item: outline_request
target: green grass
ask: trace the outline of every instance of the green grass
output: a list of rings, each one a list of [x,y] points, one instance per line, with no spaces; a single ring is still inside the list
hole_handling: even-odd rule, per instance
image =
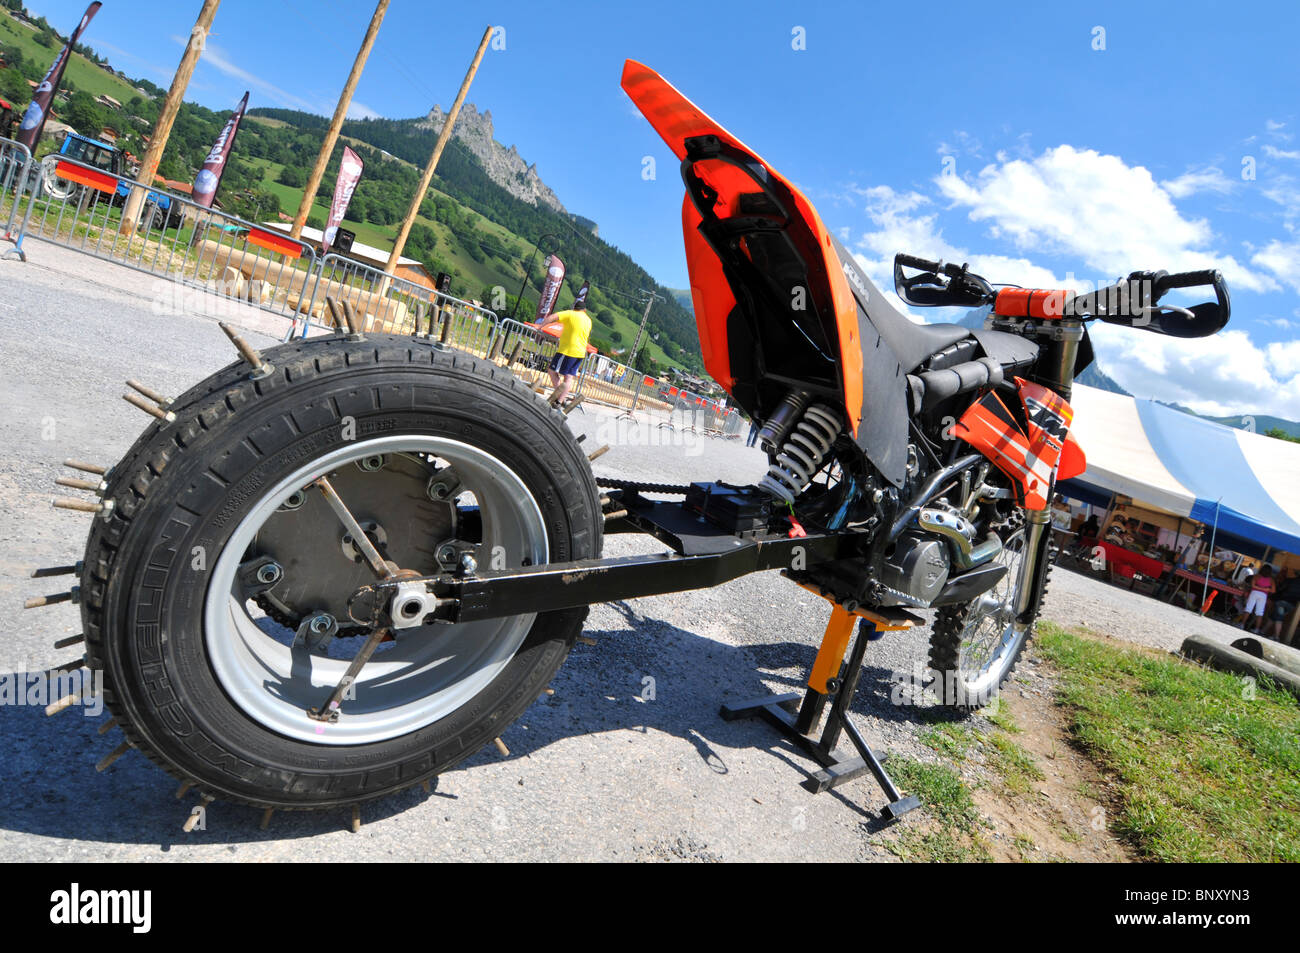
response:
[[[106,94],[125,104],[138,93],[126,82],[114,74],[108,73],[79,54],[74,53],[65,70],[65,78],[71,80],[77,90],[84,90],[95,96]],[[41,64],[42,69],[48,68],[58,54],[61,44],[53,48],[47,48],[36,42],[36,32],[16,22],[5,9],[0,16],[0,45],[14,46],[21,50],[23,57]],[[76,24],[51,23],[56,29],[65,32]],[[94,49],[93,31],[83,36],[83,41]],[[20,112],[26,108],[28,100],[14,105]],[[55,113],[60,112],[56,104]]]
[[[1071,734],[1098,764],[1116,779],[1119,804],[1113,828],[1147,858],[1160,861],[1299,861],[1300,855],[1300,711],[1293,697],[1262,684],[1251,698],[1240,677],[1196,666],[1176,658],[1114,646],[1043,623],[1036,643],[1061,674],[1060,700],[1069,710]]]
[[[945,764],[930,764],[892,755],[888,760],[888,769],[901,790],[917,795],[926,807],[933,823],[929,828],[910,826],[904,828],[899,837],[885,841],[883,845],[902,860],[920,862],[980,862],[992,859],[980,834],[980,821],[970,790],[955,769]]]

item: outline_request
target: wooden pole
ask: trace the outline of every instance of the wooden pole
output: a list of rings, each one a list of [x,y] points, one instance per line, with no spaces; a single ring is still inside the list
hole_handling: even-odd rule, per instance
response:
[[[139,180],[147,186],[152,185],[174,122],[189,82],[203,49],[218,7],[221,0],[205,0],[165,99],[138,174]],[[134,232],[146,192],[137,188],[132,190],[125,204],[119,228],[121,234],[128,235]]]
[[[353,94],[366,62],[389,4],[389,0],[378,0],[374,13],[338,102],[319,154],[308,180],[290,232],[292,238],[299,239],[318,191],[320,183],[349,108]]]
[[[393,274],[434,173],[474,77],[492,36],[493,29],[490,25],[485,31],[476,53],[445,122],[398,234],[391,254],[384,270],[389,275]]]

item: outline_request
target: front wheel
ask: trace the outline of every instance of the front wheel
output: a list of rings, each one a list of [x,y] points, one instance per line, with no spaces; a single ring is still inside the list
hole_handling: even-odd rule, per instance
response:
[[[397,568],[423,575],[576,560],[601,554],[601,510],[588,462],[561,419],[507,371],[482,360],[397,337],[371,336],[362,342],[329,337],[264,351],[275,371],[257,381],[242,363],[215,374],[171,405],[176,421],[151,427],[112,472],[110,517],[96,522],[85,556],[83,611],[91,664],[104,670],[107,703],[135,747],[209,796],[278,808],[319,808],[376,798],[408,787],[453,766],[492,740],[542,693],[581,630],[585,608],[452,625],[439,623],[384,630],[330,719],[326,704],[374,630],[352,621],[347,600],[358,588],[377,581],[369,551]],[[352,530],[330,503],[335,493],[355,521]]]
[[[935,676],[934,691],[942,705],[959,710],[973,710],[989,703],[1009,676],[1031,636],[1046,585],[1025,617],[1017,617],[1015,608],[1022,583],[1022,569],[1026,548],[1026,530],[1022,510],[1016,509],[1010,517],[995,527],[1003,543],[1003,550],[995,561],[1007,567],[1007,573],[995,587],[968,603],[940,608],[932,625],[929,656],[930,667]],[[1053,554],[1049,541],[1044,556],[1048,563],[1044,570],[1049,572]]]

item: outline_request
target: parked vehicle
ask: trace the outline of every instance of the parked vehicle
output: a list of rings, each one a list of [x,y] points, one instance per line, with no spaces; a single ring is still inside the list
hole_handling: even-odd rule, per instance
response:
[[[916,608],[937,608],[929,655],[941,701],[959,709],[986,702],[1012,669],[1033,629],[1051,569],[1050,505],[1056,481],[1082,472],[1085,454],[1070,435],[1072,380],[1093,358],[1086,325],[1098,320],[1189,339],[1214,334],[1229,320],[1229,297],[1219,272],[1134,271],[1124,282],[1088,295],[995,286],[966,267],[898,254],[893,272],[898,295],[914,306],[990,307],[987,328],[915,323],[889,303],[794,185],[647,67],[628,61],[622,86],[680,161],[685,188],[684,237],[706,367],[732,403],[757,422],[770,466],[747,487],[707,481],[676,487],[597,479],[564,417],[501,366],[420,338],[342,332],[250,353],[168,402],[104,481],[78,579],[88,663],[103,674],[106,703],[131,744],[204,795],[273,808],[321,808],[378,798],[430,779],[491,742],[544,691],[582,630],[589,604],[711,586],[753,571],[777,569],[845,610],[901,626]],[[602,558],[605,533],[649,533],[671,553]],[[1169,290],[1209,286],[1215,299],[1187,308],[1161,303]],[[824,695],[837,690],[829,677],[809,688]]]
[[[124,204],[132,189],[126,180],[130,179],[125,154],[114,146],[70,131],[65,136],[60,146],[59,155],[84,164],[119,178],[115,192],[108,197],[115,206]],[[140,220],[155,230],[160,231],[179,225],[183,216],[181,208],[166,191],[148,191]],[[41,180],[44,193],[57,200],[67,200],[85,191],[87,187],[71,181],[59,175],[56,167],[47,166]]]

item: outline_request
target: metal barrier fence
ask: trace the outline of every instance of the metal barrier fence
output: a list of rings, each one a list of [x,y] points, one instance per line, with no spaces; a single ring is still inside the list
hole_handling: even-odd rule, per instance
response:
[[[21,253],[21,240],[32,237],[81,252],[265,310],[291,317],[310,306],[316,273],[316,254],[311,246],[282,233],[200,205],[183,196],[111,173],[54,153],[39,161],[28,159],[25,186],[16,196],[11,216],[23,208],[16,246]],[[141,193],[138,223],[134,229],[121,230],[123,213],[133,191]]]
[[[332,299],[341,305],[346,301],[358,317],[362,331],[431,335],[460,349],[487,356],[496,338],[498,320],[496,314],[470,302],[442,293],[421,283],[387,274],[383,270],[331,252],[319,259],[309,306],[303,309],[304,319],[290,333],[307,334],[314,318],[320,327],[333,327],[325,300]]]
[[[22,197],[26,190],[26,183],[31,167],[31,154],[26,146],[12,139],[0,138],[0,219],[4,220],[3,238],[16,246],[13,250],[22,258],[21,235],[15,232],[15,225],[18,221]]]
[[[198,205],[190,199],[53,153],[37,162],[21,143],[0,137],[0,217],[5,218],[5,237],[25,261],[22,242],[29,236],[172,280],[176,287],[191,287],[294,319],[284,338],[307,335],[312,326],[331,329],[336,326],[329,302],[350,308],[362,330],[421,335],[508,366],[534,388],[548,381],[546,373],[559,339],[531,324],[500,318],[492,311],[339,254],[328,254],[318,259],[313,247],[282,232]],[[583,359],[575,394],[633,412],[641,406],[669,412],[667,427],[677,415],[683,429],[720,436],[738,435],[743,421],[737,412],[595,352]],[[124,232],[121,227],[123,213],[133,191],[141,196],[138,225]]]

